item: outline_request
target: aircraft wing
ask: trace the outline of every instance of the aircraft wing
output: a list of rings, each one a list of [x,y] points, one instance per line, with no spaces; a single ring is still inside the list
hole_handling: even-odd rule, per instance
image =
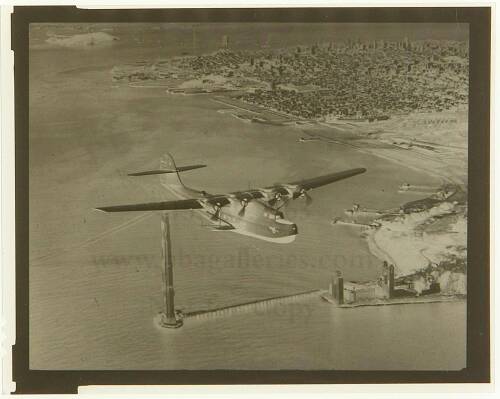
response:
[[[274,205],[282,196],[295,199],[302,196],[309,197],[306,193],[308,190],[319,187],[344,179],[366,172],[366,168],[358,168],[339,172],[333,173],[309,179],[302,180],[286,184],[280,184],[262,189],[234,192],[227,195],[215,195],[200,199],[188,199],[149,203],[145,203],[110,206],[95,208],[98,210],[106,212],[152,211],[185,210],[202,209],[204,204],[209,204],[220,208],[229,204],[231,198],[247,203],[252,200],[264,198],[269,204]],[[161,173],[169,173],[165,171],[150,171],[154,174]],[[149,172],[140,172],[135,175],[141,175]],[[201,167],[195,164],[194,168]]]
[[[367,170],[364,168],[358,168],[329,174],[317,177],[289,183],[289,185],[296,186],[303,190],[308,190],[326,185],[334,182],[354,176],[365,172]]]
[[[230,196],[241,201],[243,205],[254,199],[264,199],[269,205],[274,206],[285,198],[294,199],[304,196],[309,203],[311,200],[307,193],[308,190],[326,185],[337,181],[351,177],[365,172],[366,168],[357,168],[339,172],[331,173],[317,177],[306,179],[285,184],[278,184],[260,189],[230,193]]]
[[[159,202],[123,205],[100,207],[95,209],[106,212],[118,212],[141,211],[156,211],[179,210],[186,210],[199,209],[203,207],[198,200],[194,199],[188,199],[184,200],[179,200]]]

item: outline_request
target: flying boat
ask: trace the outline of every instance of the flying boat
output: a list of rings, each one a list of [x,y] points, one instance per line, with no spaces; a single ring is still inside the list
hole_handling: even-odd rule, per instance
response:
[[[174,159],[169,153],[161,158],[159,169],[140,172],[130,173],[129,176],[160,175],[161,184],[178,199],[169,201],[107,206],[99,207],[95,209],[106,212],[136,212],[159,211],[195,211],[208,221],[211,228],[216,231],[228,231],[275,243],[290,243],[294,241],[298,233],[297,225],[291,221],[286,219],[281,209],[291,200],[304,198],[308,206],[312,201],[308,191],[366,172],[365,168],[352,169],[288,183],[279,183],[266,187],[220,194],[210,194],[203,190],[198,190],[185,186],[181,179],[180,173],[207,166],[200,165],[176,166]]]

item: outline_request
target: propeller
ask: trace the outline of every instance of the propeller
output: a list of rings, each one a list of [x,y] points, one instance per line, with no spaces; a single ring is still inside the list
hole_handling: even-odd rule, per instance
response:
[[[290,201],[292,199],[288,198],[287,199],[283,201],[283,203],[279,206],[275,208],[278,211],[282,208],[286,206]]]
[[[303,192],[305,193],[303,194],[305,198],[306,206],[308,206],[312,204],[313,200],[313,199],[307,192]]]
[[[271,207],[272,205],[272,207],[282,199],[282,194],[278,192],[273,196],[275,197],[268,201],[268,203]]]
[[[219,207],[215,207],[215,212],[212,216],[211,219],[212,221],[216,221],[220,220],[220,212],[221,208]]]
[[[222,208],[230,203],[229,199],[224,196],[214,196],[203,201],[212,206],[215,212],[214,213],[211,217],[212,222],[213,221],[218,221],[216,220],[222,221],[220,217],[221,210]]]
[[[241,202],[242,207],[240,211],[238,213],[239,216],[244,216],[247,205],[248,207],[249,201],[249,200],[245,198],[246,199],[242,199]]]
[[[216,203],[214,206],[215,213],[212,215],[211,220],[214,221],[220,221],[220,215],[221,209],[222,207],[220,203]]]
[[[312,197],[309,195],[305,189],[299,189],[301,190],[293,194],[294,199],[299,198],[305,198],[306,204],[306,206],[309,206],[313,201]]]

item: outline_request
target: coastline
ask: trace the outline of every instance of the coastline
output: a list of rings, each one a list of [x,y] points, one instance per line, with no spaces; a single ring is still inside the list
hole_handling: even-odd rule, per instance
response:
[[[467,174],[466,159],[464,165],[448,163],[444,160],[450,158],[449,153],[442,157],[443,152],[427,154],[414,148],[410,149],[386,143],[392,137],[405,136],[401,133],[384,127],[380,132],[378,122],[367,126],[359,126],[354,123],[342,122],[329,123],[301,118],[271,109],[234,99],[228,99],[222,96],[218,96],[211,100],[227,107],[228,106],[242,112],[247,112],[260,117],[260,122],[271,125],[277,124],[282,125],[292,125],[302,121],[301,127],[306,129],[311,126],[321,126],[328,130],[340,130],[352,134],[353,139],[338,138],[317,136],[317,141],[321,141],[349,146],[361,152],[367,153],[419,172],[424,172],[430,176],[441,180],[443,184],[449,183],[461,185],[467,184]],[[459,156],[466,156],[466,149],[435,143],[429,143],[441,149],[456,149],[465,152]],[[379,135],[385,134],[387,137],[380,138],[370,137],[370,132],[365,131],[367,127],[377,130]],[[427,117],[431,120],[440,113],[429,113]],[[314,132],[306,132],[312,137],[316,137]],[[239,119],[246,123],[256,121]],[[387,126],[387,121],[382,122]],[[273,117],[279,119],[273,121]]]
[[[381,261],[385,261],[390,264],[396,264],[395,260],[382,248],[378,244],[376,240],[375,235],[378,230],[372,229],[367,229],[370,231],[365,231],[366,235],[366,240],[369,249],[371,253]]]

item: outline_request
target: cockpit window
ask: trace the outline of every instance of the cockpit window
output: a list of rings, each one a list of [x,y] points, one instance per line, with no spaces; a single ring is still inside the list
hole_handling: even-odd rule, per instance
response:
[[[276,219],[284,219],[284,214],[280,211],[276,211]]]

